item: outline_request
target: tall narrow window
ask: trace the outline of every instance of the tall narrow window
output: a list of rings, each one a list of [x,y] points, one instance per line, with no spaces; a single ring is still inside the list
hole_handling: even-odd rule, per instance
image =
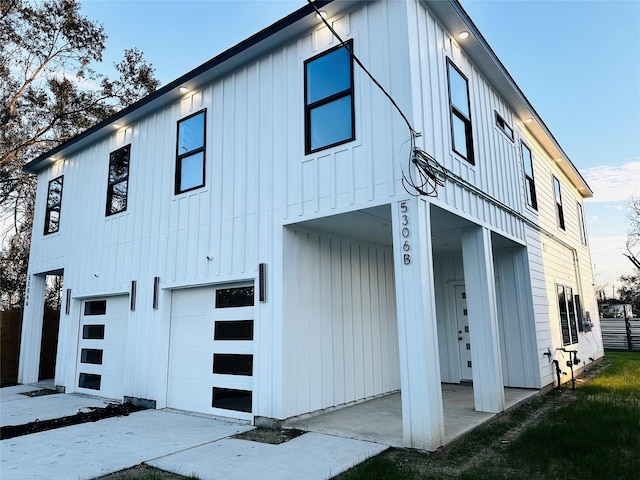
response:
[[[584,215],[584,210],[582,204],[579,202],[577,202],[578,217],[581,241],[583,245],[587,245],[586,227]]]
[[[452,147],[454,151],[465,159],[471,164],[475,164],[474,158],[471,121],[469,95],[467,78],[450,62],[448,62],[448,77],[451,121]]]
[[[353,50],[353,41],[348,41],[346,46],[340,46],[332,49],[305,62],[305,153],[311,153],[351,141],[355,138],[353,79],[353,63],[349,50]]]
[[[178,121],[176,164],[175,193],[177,194],[198,188],[203,187],[205,183],[205,133],[206,121],[205,117],[206,109]]]
[[[565,230],[565,224],[562,201],[560,185],[559,180],[555,177],[553,177],[554,189],[556,208],[557,223],[559,228]]]
[[[128,183],[130,158],[130,144],[110,153],[108,182],[107,193],[106,216],[112,215],[127,210]]]
[[[537,210],[537,202],[533,170],[533,162],[531,150],[521,141],[521,152],[523,161],[525,176],[525,186],[527,202],[528,205]]]
[[[48,182],[47,202],[45,216],[44,235],[58,232],[60,219],[63,182],[63,176],[60,176]]]
[[[578,343],[578,331],[576,309],[572,289],[561,285],[557,285],[558,304],[559,308],[563,345],[569,345]]]

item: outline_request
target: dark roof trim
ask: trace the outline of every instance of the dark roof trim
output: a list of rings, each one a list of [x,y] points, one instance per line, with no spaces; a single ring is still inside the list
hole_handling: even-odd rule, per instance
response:
[[[89,137],[102,129],[107,127],[135,111],[149,104],[209,70],[229,60],[297,22],[316,11],[312,5],[308,4],[232,47],[154,92],[79,134],[26,164],[22,170],[31,173],[37,173],[50,164],[50,158]],[[317,0],[313,3],[320,9],[334,0]]]
[[[567,161],[572,171],[581,181],[587,189],[590,194],[589,196],[593,196],[593,192],[579,171],[564,151],[555,137],[551,132],[527,98],[493,50],[458,0],[449,0],[449,3],[460,17],[467,25],[486,53],[491,59],[499,71],[504,77],[526,107],[536,119],[544,134],[551,140],[558,151]]]

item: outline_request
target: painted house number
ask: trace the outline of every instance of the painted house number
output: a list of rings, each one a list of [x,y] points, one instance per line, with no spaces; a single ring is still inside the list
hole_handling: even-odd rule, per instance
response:
[[[400,232],[403,239],[402,250],[403,248],[403,264],[407,265],[411,264],[411,253],[410,255],[411,246],[409,242],[410,234],[410,229],[408,213],[408,206],[406,201],[399,202],[401,217],[400,228]]]

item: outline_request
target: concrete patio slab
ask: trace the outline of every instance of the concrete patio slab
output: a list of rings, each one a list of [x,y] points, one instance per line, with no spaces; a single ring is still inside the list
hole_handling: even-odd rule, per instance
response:
[[[187,476],[194,475],[203,480],[223,479],[228,480],[285,480],[289,479],[322,480],[328,479],[387,449],[386,445],[315,433],[307,433],[279,445],[273,445],[228,438],[146,463],[159,468]]]
[[[294,418],[285,422],[286,427],[375,442],[396,447],[405,447],[402,425],[401,393],[394,393],[328,412]],[[443,441],[445,445],[455,440],[466,433],[493,418],[496,414],[475,411],[474,406],[473,387],[469,385],[453,384],[442,384],[443,407],[445,434]],[[506,408],[510,408],[537,394],[538,390],[513,388],[504,388]]]

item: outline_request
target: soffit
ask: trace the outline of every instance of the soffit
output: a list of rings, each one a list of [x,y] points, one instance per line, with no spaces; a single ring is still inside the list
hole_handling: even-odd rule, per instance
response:
[[[460,4],[456,0],[436,1],[428,1],[421,0],[435,15],[442,24],[452,35],[465,30],[469,31],[470,36],[464,40],[456,41],[462,50],[467,54],[492,86],[512,109],[521,125],[525,129],[537,140],[584,198],[592,197],[593,193],[586,182],[523,93]],[[530,122],[525,121],[530,118]]]

